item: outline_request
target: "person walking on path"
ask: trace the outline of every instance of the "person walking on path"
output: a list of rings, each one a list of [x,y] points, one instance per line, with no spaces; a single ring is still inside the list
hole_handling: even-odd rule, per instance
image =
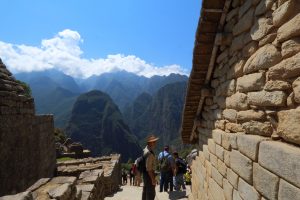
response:
[[[181,189],[181,185],[183,190],[185,190],[186,189],[184,181],[184,179],[183,175],[186,173],[187,167],[184,161],[179,157],[178,152],[175,152],[173,153],[176,165],[175,172],[175,181],[174,186],[175,184],[175,190],[178,191]]]
[[[158,158],[160,170],[160,192],[166,191],[165,192],[169,191],[168,190],[169,185],[170,187],[170,191],[173,191],[173,182],[172,178],[174,174],[174,168],[175,164],[174,159],[170,153],[169,152],[169,146],[165,146],[164,149],[164,151],[160,152]]]
[[[143,152],[143,156],[145,159],[145,165],[146,169],[147,170],[143,171],[143,179],[144,183],[142,195],[142,200],[154,200],[155,196],[155,185],[156,187],[155,173],[156,165],[154,152],[153,151],[156,145],[156,141],[160,138],[156,138],[154,135],[150,135],[147,139],[147,145],[144,150]]]
[[[135,181],[135,167],[133,163],[131,167],[131,168],[129,172],[131,173],[129,173],[130,179],[130,185],[134,185]]]

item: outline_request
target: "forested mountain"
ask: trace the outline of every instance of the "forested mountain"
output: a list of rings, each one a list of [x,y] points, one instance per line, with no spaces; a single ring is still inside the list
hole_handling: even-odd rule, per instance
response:
[[[174,145],[178,143],[179,135],[179,130],[181,121],[181,117],[182,113],[187,82],[178,82],[170,84],[163,87],[156,92],[152,98],[149,94],[142,93],[127,109],[124,114],[125,118],[134,134],[140,139],[143,140],[149,133],[153,133],[160,137],[159,142],[160,146],[167,144],[172,144]]]
[[[129,128],[125,123],[121,114],[117,106],[109,96],[102,92],[94,90],[79,96],[76,101],[72,110],[71,117],[66,130],[68,136],[69,136],[75,141],[79,141],[86,147],[91,150],[93,155],[107,155],[114,152],[118,153],[122,153],[122,157],[123,161],[127,161],[130,158],[136,158],[140,155],[142,151],[138,144],[138,140],[131,132]]]

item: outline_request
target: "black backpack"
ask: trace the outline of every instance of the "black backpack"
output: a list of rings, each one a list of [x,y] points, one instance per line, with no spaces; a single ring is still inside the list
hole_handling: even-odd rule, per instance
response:
[[[142,157],[137,158],[136,166],[137,170],[141,173],[146,173],[146,160],[147,158],[150,154],[151,152],[154,156],[154,153],[151,151],[150,151],[145,155],[140,156]]]
[[[181,158],[177,158],[179,159],[176,159],[176,164],[178,168],[178,173],[180,173],[185,174],[187,171],[187,165],[184,160],[181,159]]]

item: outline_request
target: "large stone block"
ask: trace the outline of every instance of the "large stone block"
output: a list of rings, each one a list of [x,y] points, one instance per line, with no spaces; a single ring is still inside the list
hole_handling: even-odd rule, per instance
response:
[[[208,149],[210,152],[211,153],[215,155],[216,153],[216,145],[213,139],[208,139]]]
[[[33,200],[33,197],[31,192],[27,191],[25,192],[20,193],[13,195],[9,195],[0,197],[0,200]]]
[[[256,111],[258,110],[248,110],[246,111],[239,111],[237,114],[237,121],[240,122],[244,122],[252,120],[259,120],[257,121],[265,120],[266,116],[264,112],[260,110]]]
[[[222,188],[211,178],[209,180],[209,193],[212,195],[213,199],[224,200],[225,200],[224,192]]]
[[[216,95],[219,96],[230,96],[234,94],[235,92],[235,80],[233,79],[228,81],[227,81],[221,84],[216,90]]]
[[[226,107],[231,109],[240,110],[247,110],[248,108],[247,96],[246,94],[237,92],[236,94],[235,92],[235,94],[231,96],[226,98]]]
[[[259,149],[259,156],[258,161],[261,166],[290,182],[291,183],[295,184],[295,186],[300,187],[300,169],[300,164],[299,160],[300,156],[300,151],[299,147],[297,147],[280,142],[272,141],[265,141],[261,143]]]
[[[268,34],[271,30],[273,27],[272,19],[263,17],[262,17],[255,21],[254,25],[251,29],[250,34],[251,32],[251,38],[256,41],[258,41]]]
[[[238,133],[239,132],[243,132],[244,130],[242,125],[237,123],[226,123],[225,127],[225,131],[228,132]]]
[[[228,168],[229,166],[230,168],[230,151],[224,150],[224,162]]]
[[[237,112],[236,110],[232,109],[225,109],[223,112],[223,117],[229,121],[232,122],[236,122]]]
[[[223,161],[224,159],[224,148],[221,146],[217,144],[216,145],[216,156]]]
[[[238,35],[250,29],[252,25],[254,16],[254,9],[252,8],[250,9],[249,9],[245,15],[241,18],[235,26],[234,26],[232,31],[234,36]]]
[[[262,0],[257,6],[255,10],[255,16],[257,16],[261,15],[265,13],[271,9],[274,1],[272,0]]]
[[[257,50],[247,61],[245,64],[243,69],[245,74],[247,74],[258,71],[262,69],[267,69],[273,66],[281,61],[281,54],[280,52],[274,45],[270,44],[266,44],[266,45]]]
[[[284,106],[286,105],[287,95],[282,91],[274,91],[270,92],[266,91],[260,91],[258,92],[249,92],[248,95],[248,102],[250,105],[261,106],[265,107],[266,106]]]
[[[226,165],[224,165],[226,164],[221,161],[223,160],[218,159],[218,163],[217,168],[220,174],[222,174],[223,177],[226,177],[227,169]]]
[[[218,183],[220,187],[223,187],[223,177],[218,170],[214,167],[212,167],[212,178]]]
[[[268,91],[281,90],[289,90],[291,88],[291,84],[285,81],[275,80],[276,81],[271,80],[269,81],[265,84],[264,90]]]
[[[260,200],[260,194],[256,191],[254,187],[250,185],[246,182],[243,179],[239,178],[238,189],[239,193],[243,200]]]
[[[281,53],[283,58],[285,58],[290,57],[300,52],[300,39],[299,37],[297,38],[293,38],[284,42],[283,44],[282,42],[282,49]]]
[[[203,151],[205,158],[205,159],[209,161],[210,159],[209,155],[211,154],[209,154],[208,145],[203,145]]]
[[[255,52],[258,48],[258,42],[256,41],[252,41],[245,46],[244,47],[242,51],[242,54],[244,58],[247,58],[254,54]]]
[[[284,60],[278,64],[270,68],[268,74],[268,78],[272,80],[274,80],[279,79],[279,80],[291,78],[295,77],[300,76],[300,53],[297,54],[289,58]]]
[[[227,168],[227,178],[228,180],[235,189],[238,189],[238,181],[239,177],[231,168]]]
[[[238,15],[239,13],[239,19],[251,8],[252,4],[253,1],[251,0],[245,0],[247,1],[243,1],[242,5],[240,7]]]
[[[215,143],[219,144],[220,146],[222,142],[222,135],[226,133],[225,132],[221,130],[217,129],[214,129],[212,132],[212,138],[214,139]]]
[[[265,122],[252,121],[244,123],[243,124],[243,128],[245,129],[246,133],[247,134],[256,135],[267,136],[271,136],[273,132],[273,128],[271,123],[269,122]]]
[[[231,168],[240,176],[244,179],[249,183],[251,184],[253,180],[252,179],[253,170],[252,164],[252,160],[247,157],[243,155],[238,151],[234,150],[233,149],[230,155]]]
[[[296,14],[297,10],[299,10],[299,7],[296,6],[299,6],[300,6],[300,4],[298,5],[297,5],[296,0],[289,0],[287,1],[276,9],[273,13],[272,15],[273,17],[273,22],[274,26],[280,27],[278,26],[280,26],[289,20],[292,16]]]
[[[300,198],[300,188],[298,188],[287,182],[282,179],[280,179],[279,190],[278,196],[278,200],[288,200],[295,199],[299,200]]]
[[[279,183],[279,177],[270,172],[262,167],[257,163],[254,163],[253,166],[253,184],[254,186],[260,193],[261,194],[271,200],[277,200],[278,191]]]
[[[228,72],[227,73],[227,79],[231,79],[236,78],[243,76],[243,67],[245,63],[245,60],[239,60],[239,61],[235,63],[232,67],[230,67]]]
[[[238,148],[241,153],[245,155],[249,158],[253,160],[253,161],[257,161],[258,157],[258,153],[259,147],[260,142],[267,140],[267,138],[259,136],[253,135],[239,135],[237,138]]]
[[[287,141],[300,145],[300,107],[296,109],[292,109],[278,112],[278,121],[277,134],[283,138]]]
[[[300,77],[298,77],[293,83],[294,100],[296,102],[300,104]]]
[[[232,149],[230,148],[237,149],[237,134],[230,133],[226,133],[222,135],[222,145],[225,149],[230,150]]]
[[[286,23],[281,26],[278,30],[277,33],[277,39],[279,42],[283,42],[290,39],[291,38],[295,37],[300,35],[300,26],[296,26],[299,24],[300,24],[300,13],[298,14]]]
[[[234,189],[233,194],[233,200],[243,200],[240,196],[238,191]]]
[[[264,87],[265,83],[265,73],[252,73],[254,74],[245,75],[237,79],[237,85],[236,90],[240,92],[244,92],[245,93],[251,91],[256,91],[260,90]]]
[[[218,159],[217,156],[213,155],[215,154],[210,154],[210,160],[211,164],[215,167],[217,167],[217,163]]]
[[[227,181],[229,180],[223,179],[223,186],[225,198],[227,200],[232,200],[233,196],[233,186]]]
[[[241,50],[244,46],[244,40],[245,34],[242,34],[238,36],[233,38],[232,43],[230,47],[230,55],[234,55],[234,53],[235,53],[239,50]]]

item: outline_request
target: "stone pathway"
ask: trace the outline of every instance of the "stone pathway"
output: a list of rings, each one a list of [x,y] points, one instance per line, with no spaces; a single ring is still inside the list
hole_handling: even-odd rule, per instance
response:
[[[126,185],[124,186],[122,186],[120,191],[116,193],[115,194],[105,198],[105,200],[141,200],[142,194],[142,187],[138,187]],[[162,193],[158,192],[159,188],[157,185],[156,190],[156,195],[155,200],[187,200],[190,193],[190,188],[188,185],[186,191],[176,191],[169,193],[164,192]]]

